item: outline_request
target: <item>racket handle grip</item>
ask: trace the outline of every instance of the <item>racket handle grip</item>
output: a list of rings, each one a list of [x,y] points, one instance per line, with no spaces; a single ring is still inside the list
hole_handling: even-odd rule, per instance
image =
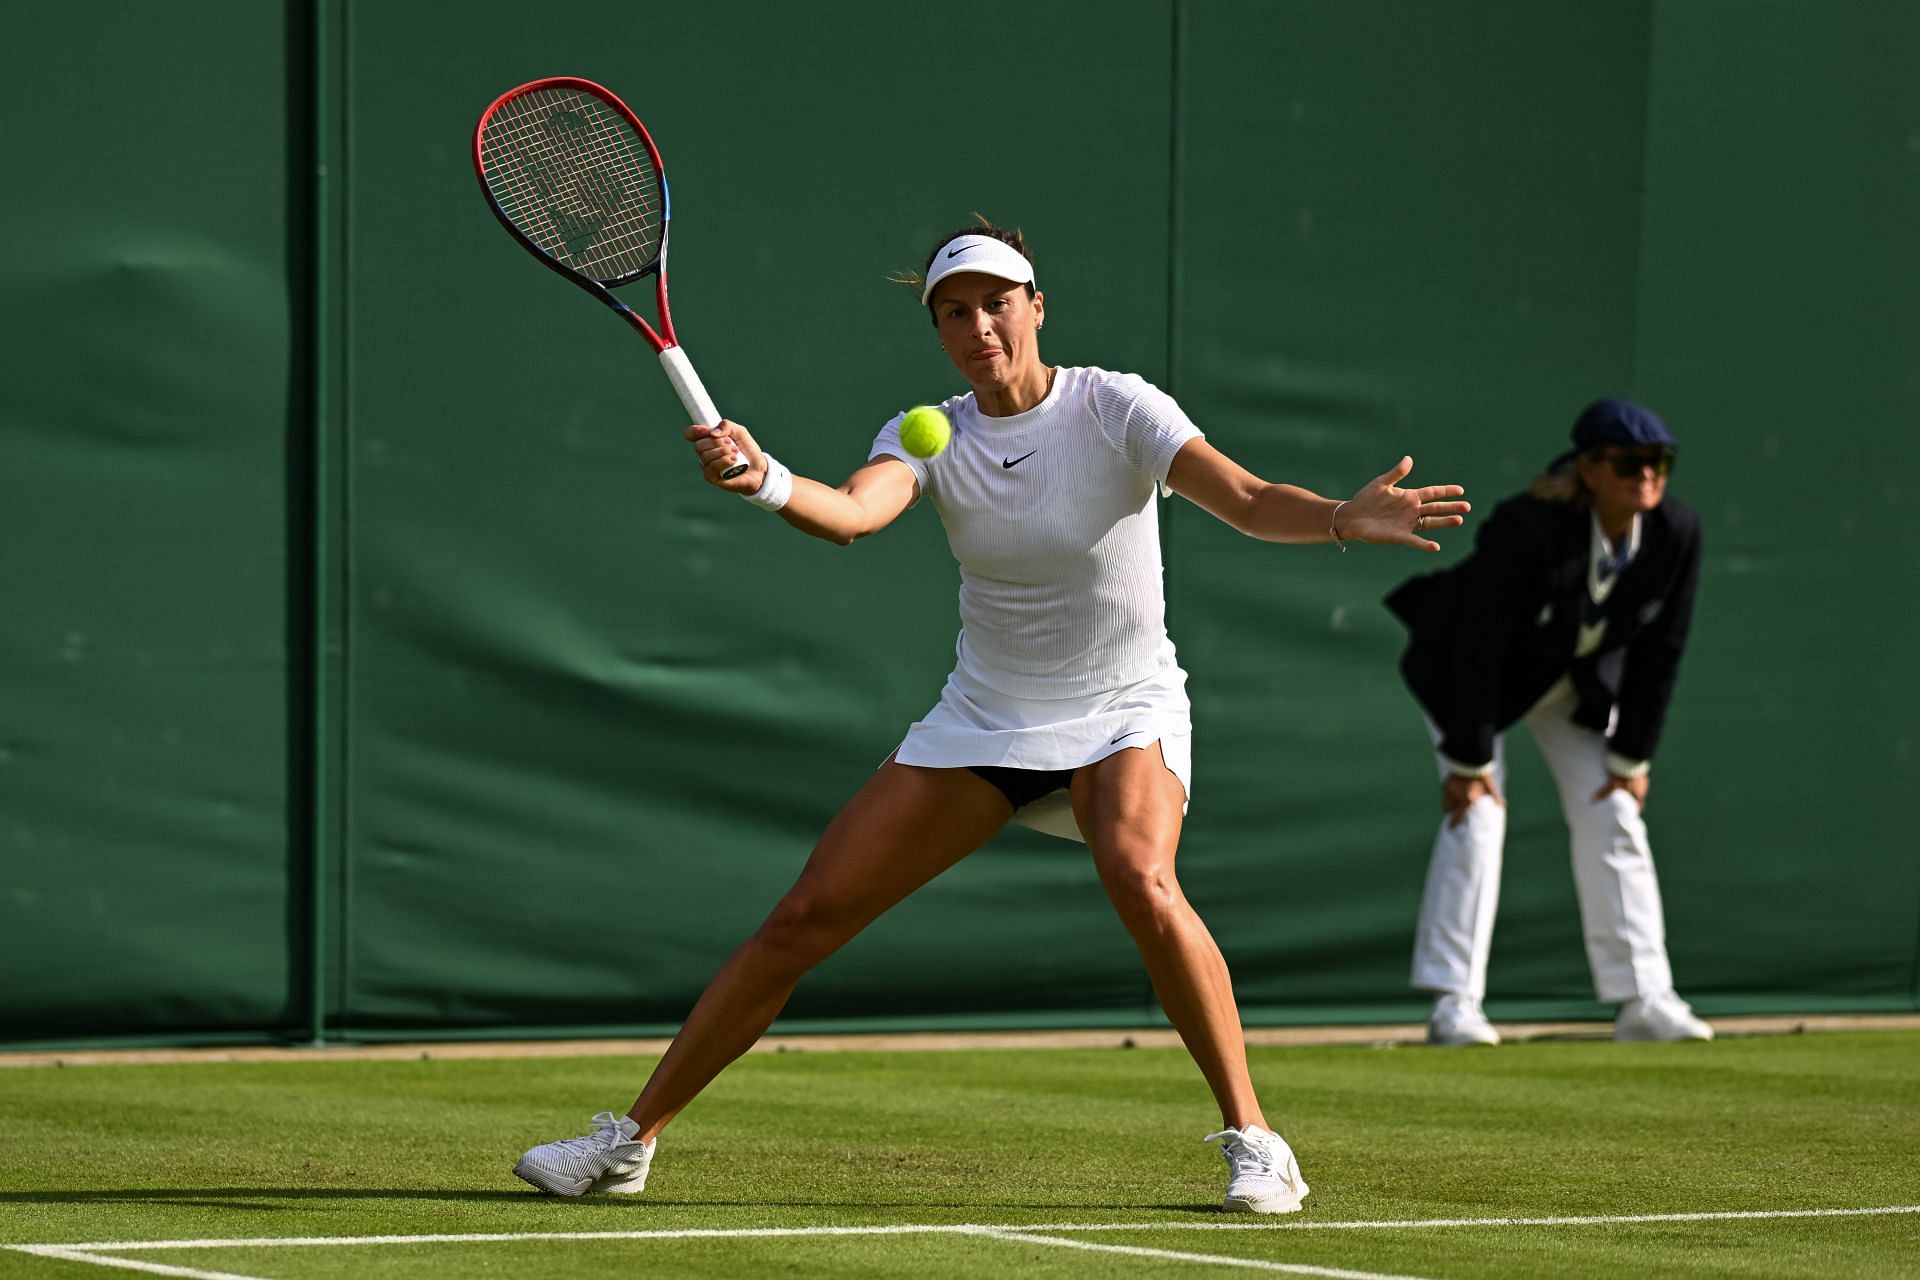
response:
[[[696,424],[711,427],[719,424],[723,419],[683,349],[676,344],[661,350],[659,357],[668,378],[686,410]],[[748,462],[742,454],[735,464],[722,473],[722,479],[729,479],[747,470]]]

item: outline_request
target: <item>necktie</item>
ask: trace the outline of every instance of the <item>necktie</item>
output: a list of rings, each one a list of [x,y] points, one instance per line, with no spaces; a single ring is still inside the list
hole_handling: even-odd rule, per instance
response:
[[[1620,573],[1627,564],[1630,554],[1630,542],[1626,537],[1622,537],[1617,548],[1611,554],[1602,556],[1598,566],[1598,576],[1603,581],[1609,581]]]

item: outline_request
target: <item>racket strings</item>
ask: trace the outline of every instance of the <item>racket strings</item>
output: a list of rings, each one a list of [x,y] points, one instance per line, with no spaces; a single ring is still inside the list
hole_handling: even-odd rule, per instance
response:
[[[502,104],[488,121],[481,138],[482,169],[495,200],[517,228],[544,251],[583,274],[602,281],[625,279],[652,267],[660,250],[665,210],[661,178],[644,143],[620,115],[591,95],[569,90],[537,90]]]
[[[530,207],[541,213],[544,246],[585,274],[611,278],[643,271],[657,254],[662,201],[657,196],[659,181],[651,160],[625,122],[592,97],[556,91],[530,95],[508,132],[523,163],[519,173],[531,181],[535,198]]]
[[[504,122],[503,173],[516,205],[509,214],[531,239],[584,274],[611,279],[644,270],[657,254],[660,205],[657,174],[637,139],[614,114],[584,95],[546,90],[509,105],[516,108]]]

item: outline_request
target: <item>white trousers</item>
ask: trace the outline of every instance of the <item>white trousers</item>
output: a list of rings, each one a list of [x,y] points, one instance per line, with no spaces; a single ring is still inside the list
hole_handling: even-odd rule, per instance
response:
[[[1555,780],[1571,838],[1571,860],[1589,964],[1598,998],[1609,1003],[1658,994],[1673,987],[1665,942],[1662,905],[1644,822],[1632,795],[1616,790],[1597,804],[1591,799],[1607,781],[1606,737],[1569,720],[1577,699],[1569,680],[1561,680],[1523,717]],[[1412,970],[1414,988],[1483,998],[1502,866],[1507,809],[1483,795],[1455,828],[1443,817],[1433,848],[1418,922]],[[1504,740],[1496,737],[1493,758],[1501,795],[1507,795]],[[1429,716],[1428,726],[1437,747],[1443,735]],[[1437,757],[1442,780],[1449,773],[1444,758]]]

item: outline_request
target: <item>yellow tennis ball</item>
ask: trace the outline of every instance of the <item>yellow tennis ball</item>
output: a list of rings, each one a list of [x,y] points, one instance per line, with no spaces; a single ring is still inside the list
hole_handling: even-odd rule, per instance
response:
[[[929,458],[940,454],[948,445],[951,434],[951,421],[941,409],[931,406],[920,406],[911,409],[904,415],[899,432],[901,442],[906,451],[918,458]]]

